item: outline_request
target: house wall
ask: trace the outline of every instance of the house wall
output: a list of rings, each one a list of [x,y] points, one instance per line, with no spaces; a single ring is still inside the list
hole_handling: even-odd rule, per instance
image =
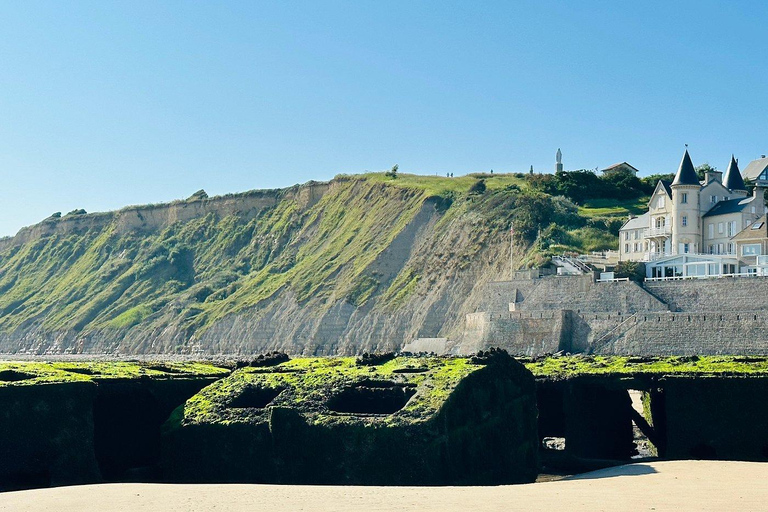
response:
[[[642,228],[638,229],[622,229],[619,234],[620,242],[620,260],[625,261],[639,261],[643,260],[648,250],[648,241],[645,237],[648,228]]]
[[[699,201],[699,206],[700,212],[705,213],[715,206],[716,202],[738,197],[745,197],[744,193],[739,195],[731,193],[721,182],[716,181],[706,184],[701,190]],[[716,196],[718,201],[713,202],[712,198]]]
[[[728,214],[708,217],[704,217],[703,236],[704,241],[702,251],[706,253],[721,254],[733,253],[733,249],[729,251],[729,244],[732,244],[731,238],[736,234],[743,229],[743,219],[744,215],[740,212]],[[713,237],[709,237],[711,224]]]

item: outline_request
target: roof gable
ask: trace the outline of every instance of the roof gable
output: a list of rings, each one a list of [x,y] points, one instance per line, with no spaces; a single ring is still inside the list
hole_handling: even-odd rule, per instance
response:
[[[627,220],[627,221],[619,230],[638,229],[647,228],[649,225],[649,218],[650,216],[648,212],[647,212],[639,216],[631,218]]]
[[[749,163],[745,169],[742,174],[743,178],[751,181],[755,181],[766,168],[768,168],[768,158],[764,157],[763,158],[757,159]]]
[[[623,170],[627,170],[635,173],[635,174],[639,172],[639,170],[626,162],[620,162],[622,163],[617,163],[605,168],[600,171],[604,173],[609,173],[615,171]]]
[[[750,240],[768,238],[768,224],[766,221],[766,214],[753,222],[731,238],[736,241],[743,240]]]
[[[671,191],[670,182],[663,180],[659,180],[656,186],[652,195],[653,196],[659,193],[660,188],[664,190],[669,198],[671,199],[672,195]]]

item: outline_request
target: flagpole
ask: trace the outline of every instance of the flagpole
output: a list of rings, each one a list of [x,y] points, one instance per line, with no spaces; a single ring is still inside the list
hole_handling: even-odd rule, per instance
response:
[[[513,279],[514,275],[514,265],[513,261],[514,255],[514,226],[512,221],[510,227],[510,279]]]

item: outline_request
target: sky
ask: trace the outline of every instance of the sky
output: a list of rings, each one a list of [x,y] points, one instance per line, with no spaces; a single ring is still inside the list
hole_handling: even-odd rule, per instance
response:
[[[387,170],[397,163],[401,172],[427,174],[493,172],[553,172],[556,149],[562,148],[565,169],[592,169],[627,160],[644,174],[675,172],[687,143],[695,165],[707,162],[723,171],[734,152],[742,165],[768,152],[768,43],[765,34],[768,2],[697,2],[399,1],[113,1],[0,1],[0,233],[7,236],[56,212],[83,208],[90,212],[184,198],[202,187],[211,195],[331,179],[335,174]]]

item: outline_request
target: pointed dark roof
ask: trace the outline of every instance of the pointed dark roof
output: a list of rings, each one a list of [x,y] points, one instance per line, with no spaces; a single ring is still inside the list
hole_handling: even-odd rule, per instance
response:
[[[681,185],[700,185],[698,177],[693,165],[687,149],[686,149],[679,168],[672,183],[672,186]]]
[[[738,165],[733,155],[723,179],[723,183],[725,187],[731,190],[746,190],[746,187],[739,170]]]

